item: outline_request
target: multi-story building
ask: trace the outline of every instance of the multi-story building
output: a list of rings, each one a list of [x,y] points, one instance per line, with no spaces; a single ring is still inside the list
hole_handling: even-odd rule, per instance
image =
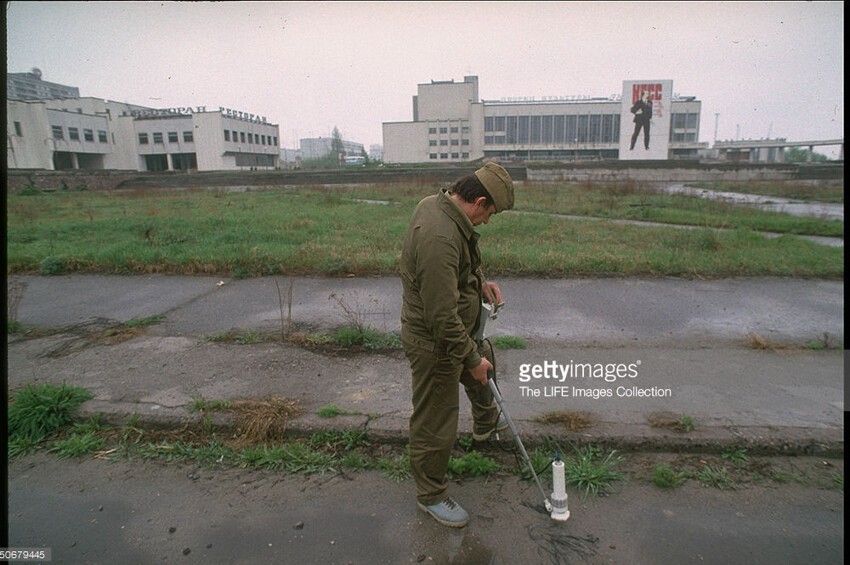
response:
[[[159,109],[91,97],[80,97],[78,88],[43,81],[41,71],[34,68],[31,73],[8,73],[7,79],[7,166],[11,169],[100,169],[145,171],[190,170],[204,171],[277,168],[279,161],[279,126],[267,122],[266,117],[221,107],[214,109],[202,106]]]
[[[33,100],[63,98],[80,98],[79,88],[48,82],[42,80],[42,73],[40,69],[34,68],[28,73],[7,73],[7,99],[14,100]]]
[[[698,142],[701,102],[694,97],[684,97],[672,94],[672,81],[623,81],[623,94],[606,97],[562,96],[504,98],[499,100],[480,100],[478,93],[478,76],[465,76],[463,82],[439,81],[418,85],[417,95],[413,97],[413,121],[383,123],[384,161],[394,163],[471,161],[487,157],[504,160],[651,159],[696,158],[698,150],[708,147]],[[641,130],[639,143],[632,149],[632,106],[645,90],[653,101],[651,142],[645,147]]]
[[[327,156],[334,152],[334,139],[331,137],[321,137],[317,138],[304,138],[300,139],[300,148],[303,159],[318,159]],[[338,152],[344,154],[341,156],[360,156],[364,154],[364,145],[359,143],[339,139],[337,142],[339,146]]]
[[[228,170],[277,168],[279,160],[279,126],[267,122],[265,117],[225,108],[188,107],[159,109],[90,97],[69,99],[7,100],[7,161],[9,169],[100,169],[154,171],[175,170]]]

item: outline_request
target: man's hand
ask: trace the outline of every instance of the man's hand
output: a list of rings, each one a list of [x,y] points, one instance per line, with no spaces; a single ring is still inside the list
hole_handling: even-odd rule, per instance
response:
[[[503,304],[502,294],[498,286],[495,282],[485,281],[482,285],[482,292],[485,302],[492,304]]]
[[[481,363],[476,367],[472,369],[469,369],[470,374],[472,375],[474,379],[484,385],[488,385],[488,375],[493,369],[493,365],[484,357],[482,357]]]

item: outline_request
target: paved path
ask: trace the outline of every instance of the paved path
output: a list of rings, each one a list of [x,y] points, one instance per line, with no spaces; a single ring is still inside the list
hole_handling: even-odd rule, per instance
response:
[[[735,442],[764,450],[843,451],[844,361],[843,300],[843,282],[788,279],[735,279],[715,281],[588,279],[554,280],[500,279],[508,303],[492,333],[525,337],[528,348],[498,352],[500,386],[508,408],[526,439],[563,431],[535,421],[542,413],[571,411],[587,414],[596,425],[570,437],[654,449],[718,448]],[[30,382],[68,382],[94,390],[97,398],[87,405],[90,410],[128,417],[133,414],[185,421],[193,398],[228,399],[277,394],[301,400],[308,413],[292,424],[309,429],[346,422],[367,426],[371,433],[403,441],[410,411],[408,366],[402,354],[326,356],[274,341],[246,345],[212,342],[205,338],[229,331],[276,335],[289,315],[286,294],[292,284],[291,320],[295,328],[329,329],[345,324],[352,315],[378,330],[397,331],[401,286],[396,278],[268,278],[233,280],[205,277],[72,275],[57,277],[12,277],[25,285],[16,317],[25,327],[66,328],[65,333],[33,340],[9,337],[9,386],[14,387]],[[164,319],[133,340],[117,344],[90,343],[82,330],[156,315]],[[650,424],[661,413],[695,418],[698,430],[681,435]],[[363,415],[329,422],[316,416],[314,411],[329,403]],[[776,346],[757,350],[748,343],[755,338]],[[833,347],[825,351],[800,347],[814,341]],[[464,403],[461,430],[470,428]]]

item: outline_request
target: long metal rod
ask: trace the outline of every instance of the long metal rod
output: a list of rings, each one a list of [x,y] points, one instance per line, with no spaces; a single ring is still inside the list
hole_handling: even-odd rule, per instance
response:
[[[519,449],[537,485],[544,500],[544,506],[547,512],[551,512],[553,507],[551,503],[546,495],[541,483],[534,469],[530,459],[523,445],[519,435],[511,417],[507,410],[505,409],[501,395],[495,382],[492,377],[488,377],[488,383],[496,401],[509,426],[515,442]]]

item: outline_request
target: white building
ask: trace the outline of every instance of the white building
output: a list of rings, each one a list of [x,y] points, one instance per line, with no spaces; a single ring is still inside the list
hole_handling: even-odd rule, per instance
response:
[[[7,100],[7,166],[11,169],[89,169],[131,170],[144,171],[190,170],[206,171],[221,170],[276,169],[279,162],[279,126],[268,123],[265,117],[225,108],[188,107],[159,109],[89,97],[81,98],[30,100]]]
[[[370,161],[375,162],[383,162],[383,146],[379,144],[371,144],[369,147],[369,157]]]
[[[300,149],[302,157],[306,160],[313,159],[319,159],[331,154],[334,150],[334,139],[331,137],[321,137],[317,138],[304,138],[300,139]],[[364,144],[339,139],[340,151],[344,156],[361,156],[364,152]]]
[[[463,82],[435,81],[418,85],[417,95],[413,97],[413,121],[383,123],[384,161],[388,163],[433,162],[438,163],[472,161],[487,157],[504,161],[639,158],[697,158],[697,151],[708,146],[698,142],[701,103],[693,97],[681,97],[672,93],[672,81],[623,81],[623,92],[631,95],[631,88],[651,86],[655,101],[653,140],[653,153],[641,154],[642,145],[631,155],[621,155],[622,147],[627,147],[633,124],[620,125],[624,117],[631,121],[630,107],[632,103],[625,94],[606,97],[568,96],[519,97],[488,101],[479,99],[478,76],[465,76]]]

